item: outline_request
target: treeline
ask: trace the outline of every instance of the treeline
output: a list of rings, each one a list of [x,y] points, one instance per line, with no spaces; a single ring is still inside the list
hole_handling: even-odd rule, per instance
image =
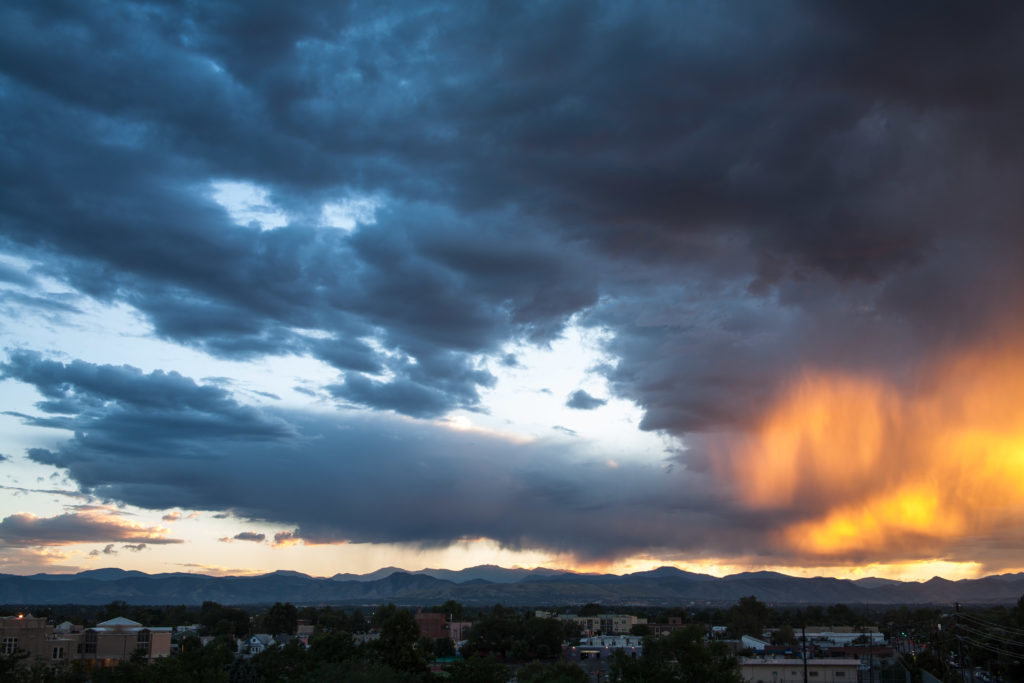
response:
[[[258,606],[234,607],[208,601],[199,606],[173,605],[156,606],[130,605],[122,601],[115,601],[105,605],[38,605],[0,606],[0,615],[26,613],[45,618],[51,623],[58,624],[65,621],[89,627],[116,617],[124,617],[147,626],[166,627],[201,625],[206,635],[229,635],[241,638],[251,633],[294,633],[297,622],[302,619],[325,630],[341,630],[361,634],[373,626],[360,609],[350,610],[328,606],[298,608],[288,603],[277,603],[269,608]]]
[[[190,683],[197,680],[215,683],[248,683],[340,681],[394,683],[506,683],[514,674],[519,683],[584,683],[590,679],[577,663],[562,661],[562,642],[579,634],[574,625],[499,606],[467,614],[455,603],[431,609],[474,620],[464,651],[465,658],[446,662],[443,675],[430,671],[441,644],[421,636],[412,612],[390,604],[372,611],[369,619],[329,607],[300,609],[280,602],[262,613],[249,615],[237,609],[207,602],[192,614],[208,633],[240,629],[243,619],[267,625],[280,618],[286,630],[300,617],[312,622],[317,630],[306,649],[296,640],[249,657],[236,656],[234,634],[220,633],[204,646],[194,633],[178,638],[179,654],[149,662],[138,658],[108,669],[86,670],[82,663],[74,662],[58,667],[27,663],[4,670],[4,679],[21,683]],[[667,638],[664,645],[647,638],[649,657],[612,662],[611,679],[622,683],[697,680],[677,677],[683,670],[700,672],[704,683],[735,682],[735,660],[721,656],[698,636],[699,628]],[[349,630],[362,618],[374,637],[361,637]],[[675,666],[682,656],[694,657],[694,666]],[[168,608],[166,615],[180,616],[178,608]],[[110,612],[99,610],[94,617],[101,620]],[[147,611],[153,621],[159,621],[157,612]],[[128,618],[145,616],[131,611]],[[59,616],[76,616],[63,611]]]
[[[32,612],[58,623],[66,620],[88,626],[120,615],[150,626],[200,625],[199,634],[214,637],[205,647],[195,633],[176,636],[180,654],[152,662],[130,661],[113,668],[88,672],[74,662],[57,668],[28,662],[0,661],[3,680],[38,683],[172,682],[257,683],[285,680],[297,682],[330,680],[428,683],[443,680],[429,669],[436,659],[454,656],[451,640],[422,638],[412,612],[392,605],[366,610],[276,604],[268,608],[246,609],[207,602],[199,606],[134,606],[117,601],[104,606],[46,606]],[[904,658],[916,681],[922,670],[953,678],[961,668],[980,668],[1012,680],[1024,680],[1024,598],[1015,606],[941,610],[933,607],[903,607],[880,610],[845,606],[771,607],[749,595],[727,609],[627,608],[593,604],[562,608],[558,612],[580,614],[631,613],[654,624],[677,619],[687,625],[662,638],[644,638],[643,654],[635,658],[618,651],[609,662],[608,680],[622,683],[698,681],[729,683],[739,680],[736,660],[722,644],[708,637],[711,625],[726,626],[730,636],[759,635],[771,629],[780,643],[795,643],[801,626],[877,627],[891,640],[914,644],[916,656]],[[473,623],[459,660],[446,660],[443,679],[456,683],[506,682],[514,675],[522,683],[581,683],[589,679],[579,664],[562,661],[562,643],[578,641],[580,631],[574,623],[535,616],[533,610],[515,610],[496,605],[488,609],[469,609],[451,601],[423,609]],[[237,656],[236,639],[255,633],[294,634],[300,619],[315,627],[307,649],[296,640],[249,657]]]

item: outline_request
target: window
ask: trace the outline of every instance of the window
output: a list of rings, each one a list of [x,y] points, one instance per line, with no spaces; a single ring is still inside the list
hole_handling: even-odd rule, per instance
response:
[[[809,677],[818,677],[819,673],[818,671],[808,671]]]
[[[64,647],[53,647],[53,654],[52,659],[57,660],[64,658]]]
[[[4,637],[0,643],[0,654],[5,655],[12,655],[18,650],[18,637]]]
[[[836,673],[835,671],[835,677],[838,678],[845,677],[845,672],[841,671],[837,671]]]
[[[98,637],[96,632],[91,630],[86,631],[85,644],[85,654],[95,654],[97,650],[97,641]]]
[[[144,629],[138,632],[137,637],[136,650],[146,652],[148,653],[150,648],[150,632]]]

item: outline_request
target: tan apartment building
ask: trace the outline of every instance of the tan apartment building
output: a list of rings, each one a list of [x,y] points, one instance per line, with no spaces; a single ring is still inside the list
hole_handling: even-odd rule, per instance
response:
[[[170,655],[171,627],[146,627],[139,623],[122,617],[118,617],[101,623],[92,628],[84,629],[81,634],[76,654],[77,659],[90,661],[99,666],[111,666],[138,655],[150,660]]]
[[[48,625],[44,617],[34,617],[30,615],[19,615],[17,616],[0,617],[0,656],[13,655],[19,651],[27,652],[31,659],[49,661],[57,663],[73,658],[76,649],[77,641],[72,635],[55,633],[53,627]]]
[[[59,630],[47,624],[45,618],[28,615],[0,617],[0,654],[6,655],[25,650],[30,656],[30,660],[58,663],[64,661],[87,661],[92,666],[112,666],[136,656],[143,656],[149,660],[170,655],[171,631],[170,627],[146,627],[139,623],[123,618],[111,619],[92,628],[83,629],[63,624]]]

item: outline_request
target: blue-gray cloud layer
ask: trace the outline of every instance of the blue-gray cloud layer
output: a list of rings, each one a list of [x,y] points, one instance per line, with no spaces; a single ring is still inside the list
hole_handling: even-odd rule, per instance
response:
[[[616,470],[603,461],[553,443],[521,444],[482,434],[454,431],[429,423],[348,410],[331,417],[282,412],[266,413],[241,406],[216,387],[158,373],[144,374],[133,368],[50,361],[32,353],[17,353],[2,367],[5,377],[30,383],[46,396],[59,386],[61,395],[75,397],[57,408],[49,397],[37,404],[37,409],[60,416],[22,417],[31,424],[68,430],[70,438],[55,449],[32,449],[29,456],[36,462],[63,468],[84,490],[97,497],[157,510],[175,507],[204,510],[232,510],[237,516],[295,526],[294,537],[313,543],[349,541],[444,545],[463,538],[490,537],[509,547],[543,548],[596,559],[663,545],[677,549],[710,547],[714,528],[727,523],[721,513],[708,509],[713,501],[699,492],[698,481],[657,465]],[[722,541],[734,551],[751,540],[744,532]],[[236,540],[257,540],[256,535],[243,531]]]
[[[0,250],[36,264],[29,272],[0,262],[6,317],[73,315],[77,300],[44,291],[39,278],[53,278],[82,295],[133,306],[161,336],[228,359],[299,353],[320,358],[338,371],[320,384],[337,402],[426,418],[480,405],[481,392],[496,382],[487,362],[512,365],[508,342],[547,343],[571,319],[609,331],[607,350],[618,362],[603,368],[613,393],[644,409],[643,427],[679,434],[746,424],[783,380],[804,365],[892,374],[1014,318],[1024,300],[1021,180],[1024,53],[1020,4],[747,2],[642,5],[585,2],[491,6],[436,2],[392,5],[204,3],[198,4],[7,2],[0,12]],[[217,508],[200,483],[184,488],[118,474],[113,460],[146,450],[147,457],[224,458],[225,444],[246,443],[265,464],[244,477],[289,477],[280,464],[301,435],[327,433],[296,416],[256,414],[218,388],[198,385],[169,368],[157,373],[52,362],[17,351],[6,364],[7,376],[34,384],[46,397],[33,424],[82,429],[66,447],[33,456],[65,467],[81,485],[121,500]],[[255,182],[292,220],[274,231],[239,225],[210,197],[212,181]],[[488,530],[434,519],[438,531],[399,529],[346,508],[318,533],[371,540],[444,539]],[[365,195],[379,198],[375,222],[347,231],[318,226],[322,204]],[[333,460],[319,441],[327,471],[386,487],[364,458]],[[223,503],[264,519],[283,519],[243,496]],[[418,445],[403,457],[449,465],[443,450]],[[387,451],[386,441],[354,428],[364,452]],[[129,441],[133,419],[154,430],[149,444]],[[507,472],[505,461],[482,458],[478,476]],[[515,532],[487,529],[507,541],[533,533],[524,521]],[[162,391],[180,397],[181,405],[161,405]],[[138,393],[140,385],[162,387],[150,397]]]

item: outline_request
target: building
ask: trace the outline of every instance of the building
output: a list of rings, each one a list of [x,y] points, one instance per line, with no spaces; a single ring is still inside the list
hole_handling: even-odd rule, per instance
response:
[[[254,634],[244,641],[239,641],[243,644],[238,650],[250,655],[258,654],[276,645],[276,641],[271,635],[263,633],[264,634]]]
[[[449,632],[446,615],[442,613],[425,613],[420,610],[414,615],[414,619],[420,630],[420,634],[433,640],[449,637]]]
[[[643,638],[638,636],[594,636],[582,639],[578,645],[570,646],[565,652],[565,657],[570,661],[580,661],[590,659],[607,659],[616,650],[622,650],[628,655],[634,658],[642,656]]]
[[[765,649],[770,645],[770,643],[762,639],[747,635],[743,635],[740,640],[742,649],[751,650],[755,652],[764,653]]]
[[[166,627],[150,628],[124,618],[116,618],[87,629],[65,622],[56,627],[47,624],[45,618],[21,615],[14,617],[0,617],[0,654],[7,655],[22,651],[27,652],[32,660],[56,663],[75,660],[88,662],[90,666],[111,666],[127,659],[142,656],[149,660],[170,655],[171,629]]]
[[[802,683],[804,679],[804,659],[787,659],[741,658],[740,663],[741,675],[746,683]],[[806,659],[807,671],[807,680],[816,683],[857,683],[860,661],[856,659],[825,658],[825,659]]]
[[[583,635],[588,637],[596,634],[613,635],[623,635],[630,634],[633,626],[647,623],[647,619],[637,617],[633,615],[605,614],[586,616],[572,615],[560,615],[556,617],[563,621],[572,621],[579,625]]]
[[[172,628],[168,627],[145,627],[140,623],[121,617],[100,623],[96,627],[84,629],[79,635],[75,658],[89,662],[94,666],[112,666],[122,661],[141,656],[151,660],[170,655],[171,637]]]
[[[462,642],[468,640],[472,622],[466,621],[454,621],[448,623],[449,629],[449,634],[452,640],[457,644]]]
[[[812,627],[808,626],[805,631],[808,642],[826,646],[848,646],[857,643],[869,643],[873,645],[882,645],[886,643],[884,635],[875,626],[855,629],[851,627]],[[798,632],[797,636],[802,637]]]
[[[13,655],[20,651],[27,652],[31,659],[58,663],[73,658],[77,647],[77,640],[70,628],[61,633],[56,633],[54,628],[48,625],[45,617],[34,617],[30,615],[17,615],[19,616],[0,617],[0,656]]]

